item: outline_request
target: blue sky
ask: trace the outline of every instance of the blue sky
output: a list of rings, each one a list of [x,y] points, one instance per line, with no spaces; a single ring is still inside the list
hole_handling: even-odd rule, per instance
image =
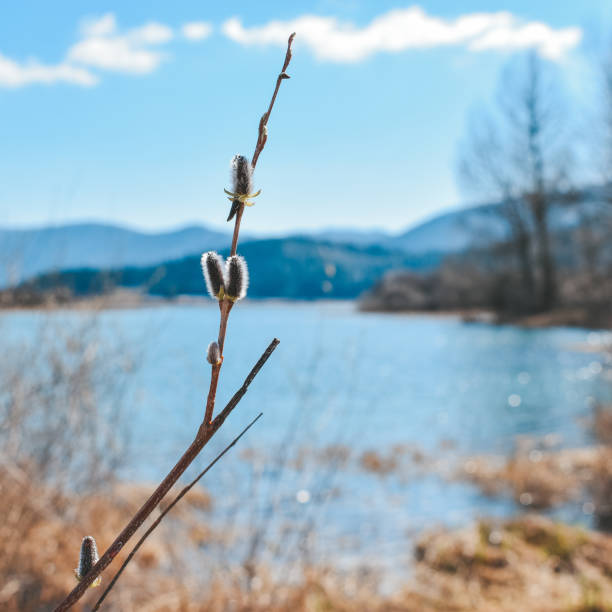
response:
[[[501,67],[528,47],[559,67],[566,78],[570,98],[580,99],[588,69],[612,34],[612,4],[609,0],[553,1],[437,0],[408,3],[382,1],[248,2],[218,3],[189,1],[103,2],[22,0],[0,6],[0,209],[2,226],[28,226],[98,219],[153,230],[200,222],[222,228],[229,203],[222,197],[229,178],[229,161],[234,153],[252,154],[258,120],[265,109],[284,54],[284,41],[293,28],[297,33],[290,81],[284,83],[270,123],[268,143],[258,165],[255,184],[264,191],[246,217],[245,229],[261,234],[331,226],[401,229],[445,209],[467,203],[456,182],[457,152],[471,109],[494,96]]]

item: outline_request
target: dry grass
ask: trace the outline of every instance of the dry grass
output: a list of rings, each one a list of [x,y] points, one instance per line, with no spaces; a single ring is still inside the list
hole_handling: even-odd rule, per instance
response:
[[[593,506],[586,506],[599,518],[605,520],[610,513],[610,501],[612,497],[612,448],[600,446],[586,448],[551,451],[542,451],[535,449],[518,452],[509,458],[496,458],[487,456],[473,457],[464,462],[459,472],[459,477],[466,479],[475,484],[487,495],[507,495],[512,497],[518,505],[535,509],[545,509],[571,501],[585,501]]]
[[[427,610],[513,612],[519,610],[543,612],[612,611],[612,537],[556,523],[538,516],[530,516],[521,519],[502,523],[483,522],[456,532],[441,531],[424,537],[417,546],[417,564],[415,576],[419,596],[429,598],[431,605]]]
[[[603,444],[612,445],[612,406],[608,405],[597,405],[594,412],[592,430],[597,440]]]
[[[81,539],[85,535],[93,535],[102,549],[109,544],[125,522],[125,518],[135,511],[150,492],[150,487],[119,485],[110,491],[70,497],[40,486],[35,486],[26,474],[17,470],[3,468],[0,472],[0,515],[4,517],[0,530],[0,547],[3,552],[0,558],[0,609],[26,612],[48,609],[53,602],[57,603],[75,584],[73,570],[77,564]],[[205,544],[210,537],[207,530],[204,512],[210,507],[210,498],[201,489],[193,492],[184,505],[178,507],[172,525],[172,538],[165,534],[148,542],[127,572],[123,584],[119,583],[114,606],[126,599],[133,603],[120,607],[127,610],[138,609],[157,595],[170,592],[177,594],[185,592],[180,576],[184,564],[183,553],[185,548]],[[91,604],[93,597],[100,594],[98,589],[91,589],[91,595],[83,600]],[[166,575],[170,567],[177,574],[171,578]]]
[[[126,612],[310,612],[389,611],[393,612],[492,611],[590,612],[612,610],[612,537],[532,517],[502,523],[484,522],[456,531],[439,531],[422,536],[417,546],[414,572],[406,578],[405,587],[390,595],[381,595],[377,574],[365,568],[345,574],[328,567],[306,568],[299,577],[279,583],[272,572],[260,567],[250,585],[241,566],[228,566],[216,573],[204,564],[202,548],[212,537],[206,526],[210,500],[202,490],[190,493],[174,518],[148,540],[113,591],[105,609]],[[72,571],[77,562],[80,539],[85,533],[93,533],[103,549],[133,508],[146,495],[149,487],[120,486],[111,495],[95,495],[59,499],[42,490],[32,496],[31,484],[2,469],[0,476],[0,512],[6,519],[0,530],[0,547],[4,550],[0,562],[0,608],[9,612],[26,612],[50,609],[75,582]],[[92,588],[76,610],[88,609],[101,591]],[[112,567],[121,562],[121,554]],[[108,572],[102,583],[111,578]]]
[[[363,606],[377,586],[365,574],[341,579],[332,572],[323,570],[306,571],[299,581],[279,586],[264,568],[258,568],[256,579],[249,585],[242,566],[225,567],[222,572],[213,573],[213,568],[204,565],[202,550],[214,537],[207,527],[207,514],[212,502],[203,490],[194,489],[177,508],[171,519],[147,541],[111,594],[105,610],[162,612],[171,611],[190,612],[232,610],[240,611],[287,610],[328,610],[375,609]],[[77,565],[81,538],[86,534],[94,534],[102,550],[109,544],[126,519],[150,491],[150,487],[120,485],[107,494],[60,497],[44,489],[35,490],[30,480],[4,468],[0,473],[0,514],[6,518],[0,529],[0,609],[10,612],[31,612],[51,609],[74,584],[73,568]],[[102,590],[95,588],[74,608],[78,610],[89,609]],[[116,569],[125,557],[127,551],[119,554],[112,567]],[[341,594],[341,588],[349,588],[351,597]],[[110,579],[111,572],[103,577],[103,584]]]
[[[581,503],[585,513],[593,513],[597,527],[606,531],[612,531],[612,407],[599,405],[594,409],[593,418],[589,422],[593,435],[600,444],[586,448],[555,450],[546,450],[547,444],[535,439],[527,439],[518,444],[513,454],[508,457],[480,456],[472,457],[464,461],[455,475],[477,485],[488,496],[511,496],[517,504],[537,510],[549,508],[570,502]]]
[[[612,532],[612,448],[608,448],[605,452],[601,452],[593,466],[593,472],[592,477],[588,483],[588,490],[593,499],[594,509],[597,519],[599,528]]]

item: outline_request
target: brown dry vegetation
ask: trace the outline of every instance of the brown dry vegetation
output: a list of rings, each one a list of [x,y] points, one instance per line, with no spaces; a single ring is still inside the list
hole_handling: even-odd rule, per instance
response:
[[[0,472],[0,515],[4,517],[0,530],[0,585],[0,609],[26,612],[50,609],[76,584],[73,570],[78,564],[78,555],[82,536],[90,534],[95,536],[101,549],[109,544],[125,522],[126,517],[136,510],[149,493],[149,487],[120,485],[98,494],[68,496],[32,483],[30,476],[16,468],[4,468]],[[123,583],[119,583],[110,609],[143,610],[146,602],[163,595],[164,600],[177,602],[184,598],[188,584],[183,585],[180,576],[185,560],[183,554],[186,546],[200,544],[210,538],[201,512],[209,508],[211,499],[201,490],[193,492],[185,505],[178,507],[172,527],[172,537],[150,539],[127,571]],[[90,605],[101,589],[91,589],[91,595],[83,600]],[[171,579],[163,576],[170,567],[177,575]]]
[[[603,444],[612,445],[612,406],[606,405],[597,405],[594,412],[593,425],[593,432],[596,438]]]
[[[601,446],[586,448],[546,452],[534,450],[524,453],[517,453],[507,459],[484,456],[470,458],[464,462],[459,472],[459,476],[475,484],[486,494],[491,496],[502,495],[511,496],[517,504],[535,509],[545,509],[571,501],[585,501],[584,507],[586,513],[594,513],[603,528],[608,525],[612,514],[612,448]]]
[[[488,456],[476,456],[465,461],[461,469],[461,476],[476,484],[488,495],[510,495],[519,504],[537,509],[543,509],[580,498],[584,485],[592,480],[594,468],[602,456],[609,454],[609,449],[594,447],[582,449],[574,449],[551,452],[533,451],[526,453],[515,454],[508,458],[499,458]]]
[[[465,460],[458,471],[458,477],[474,483],[486,494],[492,496],[503,495],[512,497],[518,505],[535,509],[547,509],[568,502],[582,502],[585,513],[595,515],[597,527],[612,532],[612,409],[608,406],[597,406],[594,411],[591,427],[594,436],[601,444],[585,448],[554,450],[542,450],[537,440],[526,440],[518,446],[510,457],[475,456]]]
[[[109,597],[105,610],[164,612],[234,612],[389,611],[403,612],[531,610],[545,612],[612,611],[612,537],[532,517],[500,523],[484,522],[456,531],[439,531],[422,536],[416,547],[414,574],[405,577],[405,586],[392,595],[381,595],[376,574],[364,568],[347,575],[322,566],[305,570],[297,579],[279,584],[272,573],[258,567],[257,578],[249,583],[242,567],[225,567],[216,572],[204,564],[201,548],[214,536],[206,528],[210,499],[202,490],[189,493],[176,515],[148,540]],[[74,583],[73,569],[77,563],[79,543],[83,533],[95,533],[102,548],[110,541],[125,519],[146,494],[148,487],[119,486],[109,495],[89,495],[71,499],[40,490],[35,496],[29,481],[3,470],[0,474],[0,513],[7,518],[0,530],[0,577],[0,608],[8,612],[49,610]],[[76,610],[89,609],[102,590],[92,588]],[[117,568],[124,555],[120,554],[110,569]],[[111,578],[109,572],[103,578],[103,585]]]
[[[513,612],[519,610],[543,612],[591,612],[612,610],[612,537],[556,523],[538,516],[529,516],[521,519],[499,523],[483,521],[475,525],[456,532],[441,531],[424,537],[417,547],[417,563],[415,579],[420,597],[427,597],[432,604],[421,608],[425,610]]]

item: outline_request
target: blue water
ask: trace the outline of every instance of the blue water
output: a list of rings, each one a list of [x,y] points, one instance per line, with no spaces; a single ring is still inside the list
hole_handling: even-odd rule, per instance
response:
[[[430,457],[443,457],[447,446],[453,445],[452,457],[483,453],[505,453],[512,449],[517,436],[559,434],[562,446],[571,447],[592,442],[582,420],[590,415],[592,401],[609,397],[609,387],[601,373],[602,354],[579,350],[578,346],[597,343],[598,335],[585,330],[560,328],[535,330],[464,323],[452,318],[358,313],[350,303],[242,303],[231,312],[217,406],[228,400],[273,337],[282,341],[220,433],[196,462],[199,469],[260,410],[265,414],[242,442],[203,482],[214,496],[216,518],[233,522],[247,533],[273,512],[276,531],[288,524],[287,550],[298,547],[302,526],[314,525],[313,548],[323,557],[361,558],[363,554],[390,559],[409,557],[409,535],[439,523],[459,525],[481,515],[505,515],[516,510],[508,500],[488,499],[468,484],[451,483],[436,475],[404,472],[382,477],[362,472],[354,460],[342,468],[315,460],[316,451],[335,443],[349,446],[355,458],[365,449],[387,454],[395,444],[417,447]],[[122,477],[140,481],[159,481],[192,439],[203,414],[209,374],[204,351],[217,332],[218,310],[215,304],[104,311],[95,317],[105,342],[121,344],[138,365],[124,380],[127,423],[133,447]],[[35,341],[37,328],[50,319],[64,330],[93,315],[75,310],[47,314],[20,312],[1,315],[4,343]],[[298,451],[304,454],[301,465],[291,461]],[[251,449],[255,458],[245,459],[244,449]],[[279,457],[290,461],[283,469]]]

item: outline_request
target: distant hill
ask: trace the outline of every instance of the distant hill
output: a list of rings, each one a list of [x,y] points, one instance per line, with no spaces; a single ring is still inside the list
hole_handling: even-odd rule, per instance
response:
[[[419,271],[431,270],[439,265],[440,255],[433,253],[422,255],[410,255],[378,246],[362,247],[343,245],[303,238],[249,241],[240,245],[239,252],[247,259],[251,280],[248,296],[254,298],[280,297],[294,299],[341,298],[355,298],[369,288],[388,270],[408,268]],[[78,269],[45,274],[23,284],[20,288],[27,293],[63,290],[76,297],[97,294],[115,287],[140,289],[152,295],[171,297],[179,295],[205,295],[205,287],[200,266],[200,254],[154,266],[117,268],[112,270]]]
[[[179,230],[154,234],[146,233],[110,225],[90,223],[24,230],[0,229],[0,285],[12,284],[50,270],[82,267],[101,268],[112,268],[130,265],[141,266],[178,258],[207,249],[218,249],[229,245],[230,235],[198,226],[188,227]]]
[[[459,253],[468,249],[485,247],[508,237],[508,226],[501,214],[500,205],[493,203],[458,209],[437,215],[399,234],[386,233],[382,231],[368,231],[346,228],[309,233],[309,237],[339,243],[363,246],[379,245],[389,249],[402,251],[409,254],[424,254],[428,252],[451,254]],[[607,210],[609,218],[612,205],[605,204],[603,188],[588,188],[581,193],[579,206],[560,202],[550,208],[550,224],[553,232],[558,233],[577,227],[580,223],[580,217],[586,213],[601,215]]]
[[[486,204],[470,208],[466,208],[439,215],[416,226],[397,236],[391,238],[390,243],[393,247],[409,253],[418,253],[428,250],[450,253],[455,253],[466,250],[477,243],[488,242],[494,242],[504,237],[507,231],[505,220],[500,216],[499,205]]]
[[[92,223],[27,230],[0,229],[0,287],[16,283],[50,271],[82,268],[109,269],[150,266],[192,255],[211,249],[218,250],[228,246],[230,238],[229,233],[212,230],[202,226],[192,226],[179,230],[160,233],[146,233],[110,225]],[[288,241],[288,248],[302,240],[364,248],[376,246],[389,252],[396,251],[419,258],[426,258],[430,252],[437,255],[459,253],[470,248],[482,248],[507,236],[507,226],[500,214],[500,207],[493,203],[443,213],[398,234],[347,228],[326,230],[290,235],[285,238],[270,239],[269,243]],[[581,206],[556,205],[551,212],[551,227],[555,232],[578,226],[580,215],[589,208],[600,211],[603,199],[602,188],[583,190]],[[262,245],[267,241],[257,240]],[[249,237],[243,234],[243,241]]]
[[[291,237],[298,237],[303,236],[319,240],[342,244],[348,244],[358,246],[368,246],[377,245],[389,247],[389,242],[394,239],[394,234],[380,230],[369,230],[350,228],[330,228],[302,234],[296,234]]]
[[[439,215],[389,239],[388,246],[410,253],[422,253],[428,250],[450,254],[485,247],[508,237],[508,225],[501,214],[500,204],[486,204],[468,208],[464,208]],[[604,201],[602,189],[592,188],[582,192],[579,205],[561,202],[552,205],[549,214],[550,229],[555,233],[561,233],[577,227],[585,214],[609,217],[612,206]]]

